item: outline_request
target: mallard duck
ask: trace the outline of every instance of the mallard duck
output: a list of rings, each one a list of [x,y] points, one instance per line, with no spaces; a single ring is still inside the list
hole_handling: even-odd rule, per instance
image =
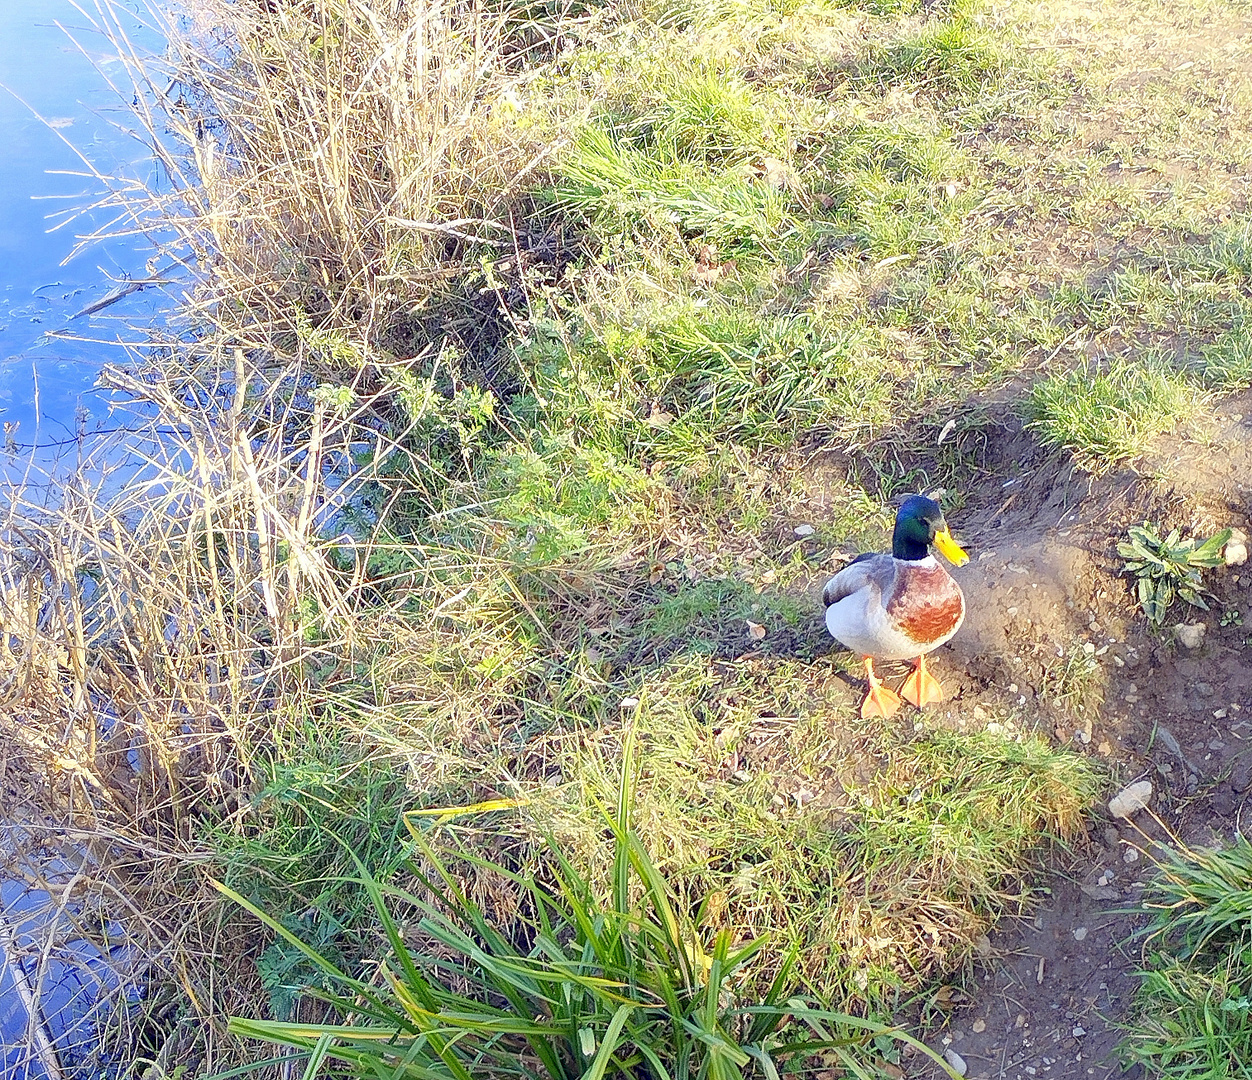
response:
[[[947,560],[960,567],[970,559],[952,537],[939,506],[928,497],[910,496],[899,509],[894,529],[892,554],[863,553],[828,581],[823,592],[829,634],[862,656],[869,687],[861,706],[861,717],[892,716],[901,706],[901,697],[918,707],[944,700],[940,686],[925,668],[925,655],[950,640],[964,621],[965,605],[962,589],[930,552],[932,543]],[[897,695],[876,678],[872,661],[915,659],[916,665]]]

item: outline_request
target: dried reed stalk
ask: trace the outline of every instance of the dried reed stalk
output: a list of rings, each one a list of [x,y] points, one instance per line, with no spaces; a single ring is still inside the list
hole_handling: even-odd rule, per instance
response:
[[[0,761],[38,863],[40,842],[59,839],[86,853],[95,869],[75,890],[125,922],[136,953],[175,974],[187,1003],[205,1019],[205,1051],[213,1061],[227,1011],[251,1008],[256,980],[236,923],[210,900],[202,868],[212,855],[196,823],[207,817],[232,829],[251,812],[255,757],[294,716],[319,712],[331,692],[310,687],[311,663],[344,659],[388,622],[385,587],[367,568],[378,539],[367,532],[342,535],[338,516],[366,483],[395,487],[383,465],[411,452],[406,441],[423,416],[395,401],[445,350],[423,319],[476,263],[475,245],[514,247],[505,218],[515,179],[543,156],[494,116],[507,81],[502,55],[511,15],[476,3],[439,0],[187,0],[171,20],[154,4],[148,16],[169,42],[164,56],[146,57],[125,31],[131,12],[113,0],[96,0],[79,11],[120,57],[122,77],[100,72],[134,108],[135,134],[151,145],[158,168],[154,183],[106,175],[82,158],[102,193],[87,209],[112,211],[111,225],[79,235],[75,252],[107,237],[144,233],[157,246],[149,276],[184,281],[169,330],[142,329],[130,363],[106,370],[102,381],[134,403],[120,435],[95,445],[80,439],[72,467],[0,480]],[[439,557],[431,552],[395,603],[436,578]]]

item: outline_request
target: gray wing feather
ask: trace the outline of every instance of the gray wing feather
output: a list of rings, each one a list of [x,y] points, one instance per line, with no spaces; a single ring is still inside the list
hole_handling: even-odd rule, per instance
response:
[[[894,581],[895,573],[894,559],[888,554],[865,553],[860,555],[828,581],[823,592],[823,603],[828,607],[868,586],[875,586],[884,596],[889,593]]]

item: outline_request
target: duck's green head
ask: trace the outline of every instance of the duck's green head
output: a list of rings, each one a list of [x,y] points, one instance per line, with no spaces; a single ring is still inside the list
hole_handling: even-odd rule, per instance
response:
[[[934,544],[943,555],[956,566],[964,565],[970,559],[952,537],[939,505],[931,499],[918,495],[907,498],[898,511],[893,537],[893,556],[898,559],[916,561],[928,557],[930,544]]]

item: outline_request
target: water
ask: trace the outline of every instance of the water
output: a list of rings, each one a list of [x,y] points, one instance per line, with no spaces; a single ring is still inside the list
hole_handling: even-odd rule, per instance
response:
[[[106,395],[92,388],[102,364],[125,359],[118,340],[135,340],[127,325],[148,318],[166,301],[158,290],[146,290],[93,316],[73,319],[73,315],[117,288],[109,277],[147,277],[145,263],[154,252],[143,237],[128,237],[99,244],[62,266],[74,247],[76,236],[108,223],[104,213],[49,231],[61,218],[47,216],[90,202],[101,186],[94,178],[54,174],[58,171],[86,172],[76,148],[103,173],[146,176],[151,170],[148,149],[130,134],[131,115],[101,75],[125,80],[120,58],[67,0],[0,0],[0,86],[0,123],[5,148],[0,157],[0,418],[9,442],[24,452],[39,446],[38,457],[46,460],[80,425],[94,431],[109,426]],[[125,30],[149,49],[160,42],[137,18],[122,18]],[[66,329],[90,342],[58,340],[48,333]],[[68,29],[84,51],[66,37]],[[129,9],[142,9],[138,0]]]
[[[141,176],[152,173],[149,150],[130,134],[131,115],[104,78],[124,79],[121,61],[68,0],[0,0],[0,87],[0,120],[4,149],[0,156],[0,422],[0,447],[49,469],[76,432],[101,433],[119,423],[108,413],[108,395],[93,388],[102,364],[126,360],[120,341],[135,341],[133,327],[154,318],[167,301],[159,291],[147,290],[90,317],[74,318],[74,314],[115,290],[117,277],[145,277],[152,248],[143,237],[119,238],[91,248],[62,266],[76,244],[76,236],[107,225],[108,215],[99,212],[52,232],[60,210],[88,205],[102,190],[95,178],[57,173],[87,171],[76,149],[102,173]],[[117,1008],[117,964],[125,964],[125,953],[79,931],[73,907],[56,914],[47,892],[0,875],[0,1080],[40,1080],[57,1075],[41,1065],[50,1045],[60,1059],[61,1076],[102,1075],[100,1062],[79,1066],[91,1044],[89,1016],[97,999]],[[0,860],[7,862],[23,842],[15,826],[0,819]],[[125,31],[150,50],[161,44],[136,18],[122,18]],[[72,888],[73,865],[40,867],[57,890]],[[28,1007],[34,987],[40,999],[38,1026],[32,1025]],[[84,341],[49,336],[65,330]],[[70,847],[63,858],[82,859]],[[69,30],[83,48],[76,47],[64,31]]]

